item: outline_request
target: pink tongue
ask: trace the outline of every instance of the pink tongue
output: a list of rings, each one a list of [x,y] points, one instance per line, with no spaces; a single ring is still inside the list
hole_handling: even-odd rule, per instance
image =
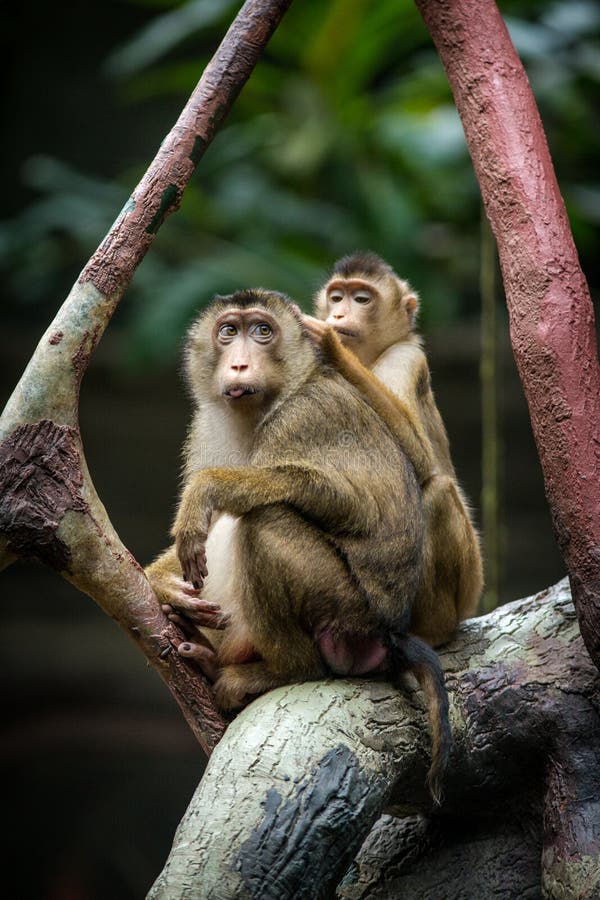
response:
[[[244,394],[245,390],[243,388],[239,388],[237,389],[232,389],[228,392],[230,397],[234,398],[238,398]]]

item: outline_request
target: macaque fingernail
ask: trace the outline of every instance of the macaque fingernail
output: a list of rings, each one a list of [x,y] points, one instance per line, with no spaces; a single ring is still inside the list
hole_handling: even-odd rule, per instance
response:
[[[163,649],[159,654],[161,659],[167,658],[166,657],[173,651],[173,646],[169,645]]]

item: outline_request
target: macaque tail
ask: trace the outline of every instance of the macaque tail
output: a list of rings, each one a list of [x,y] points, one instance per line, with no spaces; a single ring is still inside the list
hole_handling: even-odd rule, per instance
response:
[[[438,656],[430,646],[417,637],[395,633],[389,636],[390,653],[393,673],[397,675],[407,671],[413,673],[424,693],[429,716],[432,735],[432,748],[431,763],[427,778],[427,784],[436,805],[440,805],[442,798],[442,783],[450,752],[451,736],[449,717],[449,702],[442,669]]]

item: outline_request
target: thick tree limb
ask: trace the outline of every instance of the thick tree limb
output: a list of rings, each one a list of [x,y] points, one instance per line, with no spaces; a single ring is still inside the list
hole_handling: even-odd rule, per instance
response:
[[[566,563],[584,641],[596,665],[600,667],[600,417],[600,379],[593,309],[586,281],[582,273],[536,104],[527,77],[493,0],[416,0],[446,70],[463,125],[486,210],[497,241],[510,319],[512,345],[528,405],[553,520],[555,534]]]
[[[90,596],[127,631],[168,684],[205,751],[210,751],[224,731],[224,723],[216,710],[207,684],[172,649],[182,638],[163,615],[142,570],[119,539],[94,488],[85,462],[78,421],[79,386],[90,358],[134,272],[167,215],[178,207],[184,188],[208,145],[249,75],[291,0],[247,0],[228,32],[171,132],[103,243],[94,254],[38,346],[0,421],[0,569],[20,557],[37,559],[49,565]]]
[[[467,622],[442,656],[450,692],[453,746],[442,809],[430,820],[381,821],[337,892],[344,897],[454,898],[458,896],[539,897],[542,883],[548,897],[575,896],[593,899],[600,891],[600,723],[598,712],[600,677],[584,649],[566,580],[535,597],[506,605],[487,616]],[[431,812],[425,785],[429,739],[426,717],[417,692],[398,693],[385,682],[336,680],[288,687],[270,693],[256,701],[237,718],[213,754],[204,777],[177,832],[169,859],[149,895],[153,900],[182,897],[328,898],[382,810],[414,815]],[[510,874],[505,865],[511,857],[519,863]],[[492,859],[502,853],[490,870],[480,860]]]

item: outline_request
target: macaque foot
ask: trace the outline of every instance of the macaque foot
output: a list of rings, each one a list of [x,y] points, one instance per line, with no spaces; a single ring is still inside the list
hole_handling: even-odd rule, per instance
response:
[[[200,643],[184,642],[178,645],[177,650],[180,656],[193,662],[197,665],[206,677],[213,683],[217,680],[219,672],[219,668],[215,652],[207,646]]]
[[[241,708],[257,695],[265,692],[284,683],[267,669],[264,662],[257,662],[227,666],[222,669],[214,686],[214,692],[217,705],[224,710]]]
[[[243,679],[239,679],[228,670],[222,671],[216,681],[213,689],[217,705],[220,709],[227,710],[232,710],[242,708],[246,703],[247,690]]]
[[[163,571],[155,574],[151,572],[148,575],[151,586],[161,605],[166,604],[170,604],[176,607],[183,606],[190,597],[197,597],[200,590],[184,580],[176,574],[171,572],[167,573]]]
[[[163,611],[171,621],[179,625],[184,621],[200,626],[221,630],[226,628],[229,618],[228,614],[224,613],[220,605],[197,596],[197,589],[194,593],[184,594],[183,593],[172,599],[169,603],[162,606]]]

